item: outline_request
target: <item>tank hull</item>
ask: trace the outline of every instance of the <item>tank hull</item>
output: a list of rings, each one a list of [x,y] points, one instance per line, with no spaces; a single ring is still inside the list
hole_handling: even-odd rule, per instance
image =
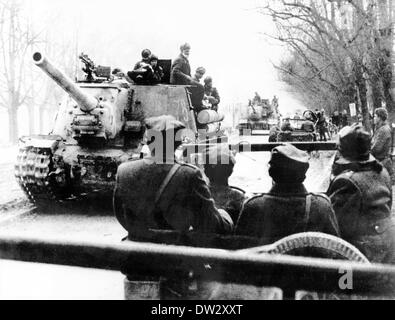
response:
[[[249,133],[251,134],[255,134],[254,130],[255,131],[268,131],[264,133],[265,135],[269,134],[269,130],[272,128],[277,126],[277,119],[273,118],[269,119],[265,119],[261,120],[253,121],[250,119],[243,119],[239,122],[238,127],[239,133],[240,135],[244,135]]]
[[[297,132],[293,131],[295,132],[279,132],[277,135],[276,141],[279,142],[310,142],[317,141],[316,135],[315,133],[301,132]]]

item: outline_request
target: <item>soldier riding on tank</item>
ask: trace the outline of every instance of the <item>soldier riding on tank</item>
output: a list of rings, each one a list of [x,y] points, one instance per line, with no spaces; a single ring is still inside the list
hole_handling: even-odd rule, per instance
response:
[[[15,177],[29,199],[37,204],[68,200],[99,194],[111,196],[115,181],[115,174],[120,164],[131,159],[140,159],[141,143],[144,133],[146,120],[152,117],[164,115],[172,115],[188,129],[189,140],[193,142],[201,142],[190,101],[188,87],[180,85],[175,86],[164,83],[157,85],[137,85],[124,81],[115,81],[110,67],[97,65],[85,54],[81,54],[80,58],[84,65],[85,77],[77,82],[71,80],[48,60],[42,53],[36,52],[33,56],[34,63],[39,67],[68,94],[60,105],[53,129],[49,135],[42,135],[21,137],[19,154],[15,166]],[[214,123],[217,119],[211,119]]]

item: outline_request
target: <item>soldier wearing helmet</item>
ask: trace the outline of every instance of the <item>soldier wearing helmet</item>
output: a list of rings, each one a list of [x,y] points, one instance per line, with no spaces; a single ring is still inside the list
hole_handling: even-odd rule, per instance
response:
[[[151,55],[151,51],[148,49],[144,49],[141,54],[142,58],[142,60],[138,61],[135,65],[133,69],[134,70],[140,69],[141,68],[147,65],[149,65],[149,60]]]
[[[383,263],[395,263],[395,229],[394,222],[391,216],[392,198],[392,188],[389,174],[377,160],[371,155],[371,135],[359,124],[343,127],[339,133],[338,152],[332,168],[333,178],[327,191],[332,203],[338,220],[341,237],[355,246],[372,262]]]
[[[289,235],[302,232],[313,231],[326,233],[338,236],[339,232],[335,215],[329,199],[326,195],[313,193],[308,192],[303,184],[309,165],[307,153],[298,149],[290,144],[284,144],[272,149],[271,158],[269,164],[269,174],[273,180],[273,185],[270,191],[266,194],[259,195],[248,200],[244,205],[236,226],[235,234],[261,238],[262,244],[269,244]]]
[[[141,54],[142,56],[142,60],[136,63],[136,64],[133,70],[128,72],[127,74],[129,78],[133,80],[136,84],[144,85],[148,85],[152,84],[153,80],[152,80],[154,72],[154,71],[150,64],[151,52],[149,49],[144,49]]]

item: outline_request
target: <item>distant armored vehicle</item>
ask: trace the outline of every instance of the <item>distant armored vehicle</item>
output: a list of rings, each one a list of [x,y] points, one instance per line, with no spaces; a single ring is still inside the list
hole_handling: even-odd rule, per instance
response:
[[[248,107],[248,113],[246,118],[240,120],[238,126],[239,134],[242,135],[248,132],[251,134],[257,133],[257,131],[266,131],[270,130],[274,126],[278,126],[279,118],[277,113],[277,109],[270,103],[268,99],[264,99],[259,102],[250,103]]]
[[[115,181],[115,177],[118,165],[123,162],[140,157],[141,151],[140,143],[144,132],[145,118],[162,115],[171,115],[184,124],[190,142],[198,142],[216,134],[208,132],[199,135],[196,128],[196,119],[191,107],[190,96],[187,86],[176,86],[164,84],[156,85],[134,85],[127,81],[113,80],[110,67],[97,66],[85,55],[79,56],[84,64],[85,79],[76,83],[71,80],[55,67],[39,51],[33,54],[33,62],[69,94],[60,105],[52,131],[49,135],[26,136],[20,139],[20,149],[15,167],[15,175],[18,182],[31,201],[72,199],[95,192],[103,192],[111,195]],[[223,120],[212,115],[205,120],[209,123]]]
[[[308,141],[317,141],[317,135],[315,130],[315,126],[313,121],[315,117],[312,117],[310,113],[312,111],[308,110],[303,113],[303,117],[293,118],[286,118],[282,119],[282,123],[280,127],[273,128],[269,134],[269,142],[279,142]]]

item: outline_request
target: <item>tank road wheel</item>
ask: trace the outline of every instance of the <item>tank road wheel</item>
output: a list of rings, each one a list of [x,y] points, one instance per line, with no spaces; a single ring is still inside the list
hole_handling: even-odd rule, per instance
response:
[[[313,232],[307,232],[292,235],[284,238],[272,244],[263,246],[239,250],[238,252],[261,254],[262,253],[295,255],[296,256],[305,256],[336,259],[347,260],[364,263],[369,263],[368,259],[355,247],[349,243],[337,237],[323,233]],[[258,287],[250,285],[228,284],[223,284],[215,282],[210,284],[211,294],[210,299],[280,299],[287,298],[287,295],[278,288]],[[349,296],[345,297],[337,294],[327,293],[321,293],[301,291],[297,291],[294,298],[301,300],[307,300],[312,299],[316,300],[349,299]],[[286,277],[292,281],[292,277],[286,276]],[[361,297],[351,296],[360,299]]]
[[[246,252],[278,254],[318,257],[332,259],[337,259],[354,261],[356,262],[369,263],[369,260],[354,246],[338,237],[318,232],[306,232],[304,233],[300,233],[288,236],[272,244],[254,248],[248,248],[241,251]]]
[[[270,245],[246,249],[242,252],[266,253],[275,254],[283,254],[299,256],[306,256],[330,259],[346,260],[363,263],[369,263],[369,261],[356,247],[345,241],[335,236],[317,232],[306,232],[288,236]],[[329,300],[350,299],[350,297],[332,293],[322,293],[302,291],[297,291],[295,297],[298,300]],[[355,298],[360,299],[365,297],[352,295],[351,298]]]

